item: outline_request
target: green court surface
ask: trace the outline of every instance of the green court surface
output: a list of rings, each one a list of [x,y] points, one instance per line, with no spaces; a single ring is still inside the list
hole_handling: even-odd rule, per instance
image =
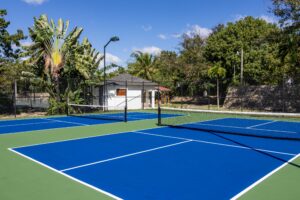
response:
[[[105,124],[90,126],[75,127],[49,130],[37,131],[22,133],[0,135],[0,200],[51,200],[55,199],[74,200],[79,200],[86,199],[93,200],[112,199],[103,194],[48,169],[16,154],[8,150],[8,148],[36,144],[92,136],[151,128],[157,127],[156,120],[142,120],[129,122],[124,125],[124,122],[109,124]],[[300,169],[294,166],[288,164],[271,176],[243,195],[240,199],[299,199],[300,195],[299,185],[300,181]],[[195,116],[198,120],[208,120],[218,117],[207,115],[200,119]],[[300,165],[300,160],[299,158],[293,162]]]

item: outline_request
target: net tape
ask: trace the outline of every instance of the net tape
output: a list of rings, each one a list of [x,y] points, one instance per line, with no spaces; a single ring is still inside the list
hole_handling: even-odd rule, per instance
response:
[[[168,126],[174,128],[188,129],[192,130],[208,132],[214,133],[237,135],[244,136],[248,136],[260,138],[264,138],[284,140],[300,140],[300,130],[279,130],[267,129],[255,127],[251,128],[247,127],[232,126],[204,123],[203,118],[214,120],[212,119],[218,119],[226,118],[225,116],[229,114],[230,117],[234,117],[238,119],[257,119],[256,117],[278,118],[285,117],[300,117],[300,114],[282,113],[267,113],[251,112],[215,111],[185,109],[171,108],[161,107],[161,114],[167,113],[178,114],[180,113],[180,116],[173,118],[162,118],[159,116],[161,124],[159,125]]]
[[[126,121],[127,113],[125,109],[125,107],[115,106],[111,106],[93,105],[73,104],[68,104],[69,112],[68,110],[68,115],[71,116],[84,118],[104,120],[124,121]]]

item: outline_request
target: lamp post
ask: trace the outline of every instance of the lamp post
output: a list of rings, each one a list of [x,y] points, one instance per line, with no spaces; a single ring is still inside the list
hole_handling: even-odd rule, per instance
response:
[[[113,37],[111,37],[109,41],[104,45],[104,79],[103,94],[103,99],[104,99],[103,103],[104,107],[103,108],[105,109],[103,109],[105,112],[106,100],[106,48],[110,43],[111,42],[115,42],[120,40],[119,37],[115,36]]]

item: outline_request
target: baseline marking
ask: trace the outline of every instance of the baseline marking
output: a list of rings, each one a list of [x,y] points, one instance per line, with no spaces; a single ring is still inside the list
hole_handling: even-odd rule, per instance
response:
[[[52,122],[48,121],[46,122],[34,122],[30,123],[16,124],[5,125],[1,125],[0,127],[7,127],[20,126],[33,125],[40,124],[51,123],[55,123],[55,121]]]
[[[121,200],[123,199],[119,197],[103,190],[85,182],[71,176],[60,171],[45,164],[32,158],[21,153],[10,148],[8,150],[16,154],[32,161],[43,166],[51,170],[68,178],[74,181],[84,185],[88,187],[101,193],[111,197],[117,200]]]
[[[210,124],[198,122],[197,124],[197,122],[193,124],[195,124],[198,125],[196,124],[200,125],[211,126],[221,127],[232,128],[245,129],[258,130],[272,132],[285,133],[294,134],[298,134],[298,132],[288,131],[277,130],[271,129],[267,129],[251,128],[234,126],[220,125],[214,124]],[[188,123],[191,124],[193,123]]]
[[[249,191],[256,186],[262,182],[275,173],[293,161],[300,156],[300,154],[297,154],[297,155],[286,162],[273,170],[255,182],[243,190],[239,193],[232,197],[231,200],[235,200],[239,198],[247,192]]]
[[[272,121],[271,121],[263,123],[262,123],[256,125],[246,127],[250,129],[252,128],[264,125],[270,124],[278,121],[274,120]]]
[[[153,134],[144,132],[137,131],[133,133],[135,133],[148,135],[160,137],[164,137],[168,138],[179,139],[191,141],[201,143],[216,145],[229,147],[236,148],[251,150],[256,150],[258,151],[272,153],[286,155],[294,156],[298,154],[291,153],[285,152],[283,152],[275,151],[266,149],[254,148],[247,147],[235,145],[225,144],[223,143],[211,142],[203,140],[198,140],[186,138],[178,137],[169,136],[157,134]]]
[[[73,167],[61,170],[59,170],[63,172],[68,171],[75,169],[81,168],[93,165],[98,164],[115,160],[124,158],[129,157],[136,155],[145,153],[162,149],[171,147],[190,142],[192,142],[192,140],[187,140],[180,142],[158,147],[146,150],[133,153],[120,156],[108,159],[98,161],[86,164]]]

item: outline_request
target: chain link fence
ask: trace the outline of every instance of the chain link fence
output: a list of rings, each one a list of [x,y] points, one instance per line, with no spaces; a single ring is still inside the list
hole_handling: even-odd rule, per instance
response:
[[[180,83],[161,82],[160,84],[163,88],[172,85],[174,86],[161,91],[161,102],[162,106],[167,107],[191,109],[210,110],[239,111],[252,112],[271,112],[294,113],[300,113],[300,84],[292,84],[287,82],[279,85],[252,85],[230,86],[226,87],[222,85],[216,86],[218,85],[212,83],[205,85],[200,85],[194,84]]]

